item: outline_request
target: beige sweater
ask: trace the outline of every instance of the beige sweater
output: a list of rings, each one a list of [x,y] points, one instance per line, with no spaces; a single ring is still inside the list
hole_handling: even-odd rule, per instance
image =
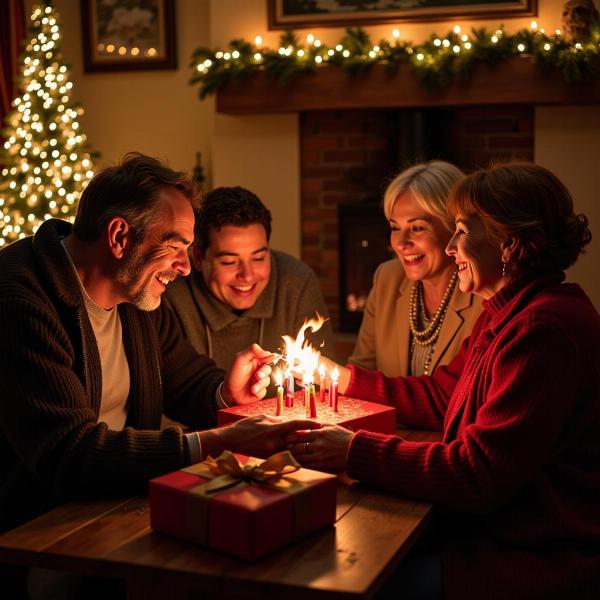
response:
[[[409,371],[409,349],[410,339],[409,316],[410,294],[412,282],[406,279],[402,265],[398,259],[392,259],[381,264],[375,272],[373,286],[369,294],[357,342],[349,361],[364,368],[381,370],[387,376],[406,376]],[[472,328],[482,310],[480,298],[460,291],[457,285],[452,296],[433,354],[431,368],[448,363],[457,354],[464,339],[469,336]]]

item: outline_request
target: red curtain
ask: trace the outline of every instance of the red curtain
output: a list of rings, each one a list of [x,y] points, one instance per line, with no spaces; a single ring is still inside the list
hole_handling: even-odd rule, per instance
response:
[[[23,43],[25,39],[25,13],[24,0],[0,0],[0,131],[4,126],[4,116],[11,111],[11,104],[17,93],[16,80],[18,65],[18,60],[23,50]]]

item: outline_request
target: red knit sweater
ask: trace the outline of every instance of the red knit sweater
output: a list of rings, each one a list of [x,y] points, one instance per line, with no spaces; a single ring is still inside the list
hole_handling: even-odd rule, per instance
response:
[[[560,284],[563,276],[558,274],[505,287],[484,304],[485,310],[457,356],[448,366],[437,369],[431,377],[388,378],[353,366],[348,395],[395,405],[400,420],[417,428],[444,428],[443,442],[409,442],[397,437],[359,431],[353,439],[348,454],[349,476],[439,505],[443,545],[443,585],[445,598],[600,598],[600,317],[578,285]]]

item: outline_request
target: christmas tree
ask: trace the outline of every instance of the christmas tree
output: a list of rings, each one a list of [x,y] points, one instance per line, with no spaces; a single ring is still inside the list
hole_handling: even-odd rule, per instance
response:
[[[32,9],[30,40],[21,59],[20,95],[13,102],[13,110],[7,115],[3,132],[6,140],[0,152],[0,163],[2,167],[0,182],[0,247],[15,240],[34,233],[43,221],[55,216],[73,221],[79,196],[93,174],[92,155],[87,151],[86,136],[81,130],[79,119],[83,113],[83,109],[71,101],[72,86],[67,66],[63,64],[60,52],[61,32],[57,15],[50,0],[43,6],[36,6]]]

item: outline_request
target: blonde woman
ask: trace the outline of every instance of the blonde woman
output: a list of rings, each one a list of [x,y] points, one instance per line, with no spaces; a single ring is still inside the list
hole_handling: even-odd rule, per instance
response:
[[[373,287],[369,295],[356,345],[349,362],[368,369],[377,369],[387,376],[430,375],[437,366],[446,364],[457,354],[462,342],[469,334],[481,310],[481,301],[470,294],[461,292],[457,285],[456,263],[444,251],[454,231],[454,221],[447,212],[446,203],[450,189],[465,176],[452,164],[441,161],[432,161],[413,166],[401,172],[389,185],[384,195],[383,208],[391,229],[390,242],[397,257],[380,265],[375,273]]]

